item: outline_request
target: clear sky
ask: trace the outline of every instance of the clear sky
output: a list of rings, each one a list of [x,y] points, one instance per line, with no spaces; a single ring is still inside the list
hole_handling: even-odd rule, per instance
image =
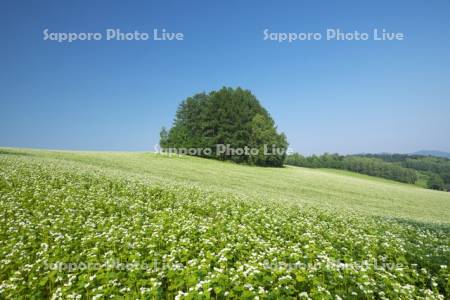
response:
[[[178,104],[185,98],[198,92],[214,90],[223,86],[242,87],[251,90],[272,115],[281,131],[285,132],[292,148],[305,154],[328,152],[350,153],[373,152],[412,152],[423,149],[450,151],[450,1],[215,1],[43,1],[1,1],[0,12],[0,146],[87,150],[151,150],[158,141],[161,126],[170,127]],[[184,33],[184,41],[80,41],[65,43],[43,40],[43,31],[46,27],[51,32],[104,32],[108,28],[118,28],[124,32],[131,31],[152,32],[154,28]],[[404,41],[302,41],[288,42],[265,41],[263,32],[266,28],[273,32],[324,32],[329,28],[339,28],[345,32],[371,32],[375,28],[405,33]]]

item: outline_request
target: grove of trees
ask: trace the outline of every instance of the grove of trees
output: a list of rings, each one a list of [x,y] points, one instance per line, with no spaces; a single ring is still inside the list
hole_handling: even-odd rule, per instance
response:
[[[417,179],[417,175],[415,171],[390,163],[389,163],[377,158],[353,156],[343,156],[336,154],[325,154],[320,156],[312,155],[314,156],[305,157],[297,153],[288,156],[286,160],[286,164],[290,165],[313,168],[328,168],[348,170],[359,173],[393,180],[406,183],[414,183]]]
[[[195,154],[201,156],[263,166],[283,166],[286,155],[286,150],[288,145],[286,137],[283,133],[278,133],[274,122],[267,111],[250,91],[239,88],[234,89],[225,87],[219,90],[208,93],[200,93],[188,98],[181,103],[176,113],[172,128],[168,131],[163,128],[160,135],[160,145],[163,149],[216,149],[218,145],[225,145],[233,149],[241,149],[245,148],[258,149],[250,154],[222,153],[215,151],[208,153],[203,152]],[[266,151],[273,148],[281,149],[281,151]]]
[[[427,187],[433,189],[450,191],[450,159],[441,157],[416,155],[396,154],[367,154],[366,157],[375,157],[387,162],[391,162],[402,167],[415,170],[425,177],[427,178]]]
[[[418,180],[419,176],[426,179],[425,185],[431,189],[450,191],[450,159],[437,157],[416,155],[398,154],[374,154],[352,155],[344,156],[336,154],[325,154],[318,156],[314,155],[307,157],[295,153],[290,155],[286,159],[286,164],[291,165],[312,168],[330,168],[347,170],[372,176],[376,176],[401,182],[413,184]]]

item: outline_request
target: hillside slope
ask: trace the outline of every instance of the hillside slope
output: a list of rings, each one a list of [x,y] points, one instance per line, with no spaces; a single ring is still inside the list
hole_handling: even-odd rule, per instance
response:
[[[448,223],[448,194],[344,172],[296,168],[268,169],[243,166],[189,157],[173,158],[145,153],[113,153],[63,152],[11,149],[0,149],[0,298],[11,299],[27,298],[40,299],[106,299],[113,297],[132,299],[322,299],[445,299],[450,297],[450,227]]]
[[[98,168],[115,176],[138,178],[156,184],[168,183],[172,184],[193,185],[205,190],[230,192],[239,196],[288,202],[296,204],[306,204],[326,209],[352,210],[362,214],[401,218],[425,222],[450,224],[450,193],[429,190],[414,186],[344,171],[292,167],[280,168],[265,168],[239,165],[186,156],[182,157],[147,153],[84,152],[47,151],[12,149],[3,149],[4,153],[14,153],[43,160],[55,159]]]

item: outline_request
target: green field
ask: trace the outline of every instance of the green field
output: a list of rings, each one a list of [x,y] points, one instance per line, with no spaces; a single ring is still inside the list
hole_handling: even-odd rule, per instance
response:
[[[0,298],[13,298],[29,296],[37,298],[58,297],[78,299],[118,297],[139,298],[205,298],[304,298],[335,299],[339,298],[368,299],[418,298],[441,299],[450,297],[449,267],[450,255],[450,194],[343,171],[299,168],[261,168],[190,157],[171,157],[149,153],[124,153],[48,151],[2,148],[0,155]]]

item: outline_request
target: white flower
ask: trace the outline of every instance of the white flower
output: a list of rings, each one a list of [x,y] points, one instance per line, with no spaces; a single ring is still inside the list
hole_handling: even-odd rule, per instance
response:
[[[300,298],[304,297],[308,298],[309,297],[307,292],[305,290],[303,293],[302,291],[299,295]]]
[[[93,296],[92,300],[96,300],[101,298],[103,295],[104,294],[95,294],[97,295]]]

